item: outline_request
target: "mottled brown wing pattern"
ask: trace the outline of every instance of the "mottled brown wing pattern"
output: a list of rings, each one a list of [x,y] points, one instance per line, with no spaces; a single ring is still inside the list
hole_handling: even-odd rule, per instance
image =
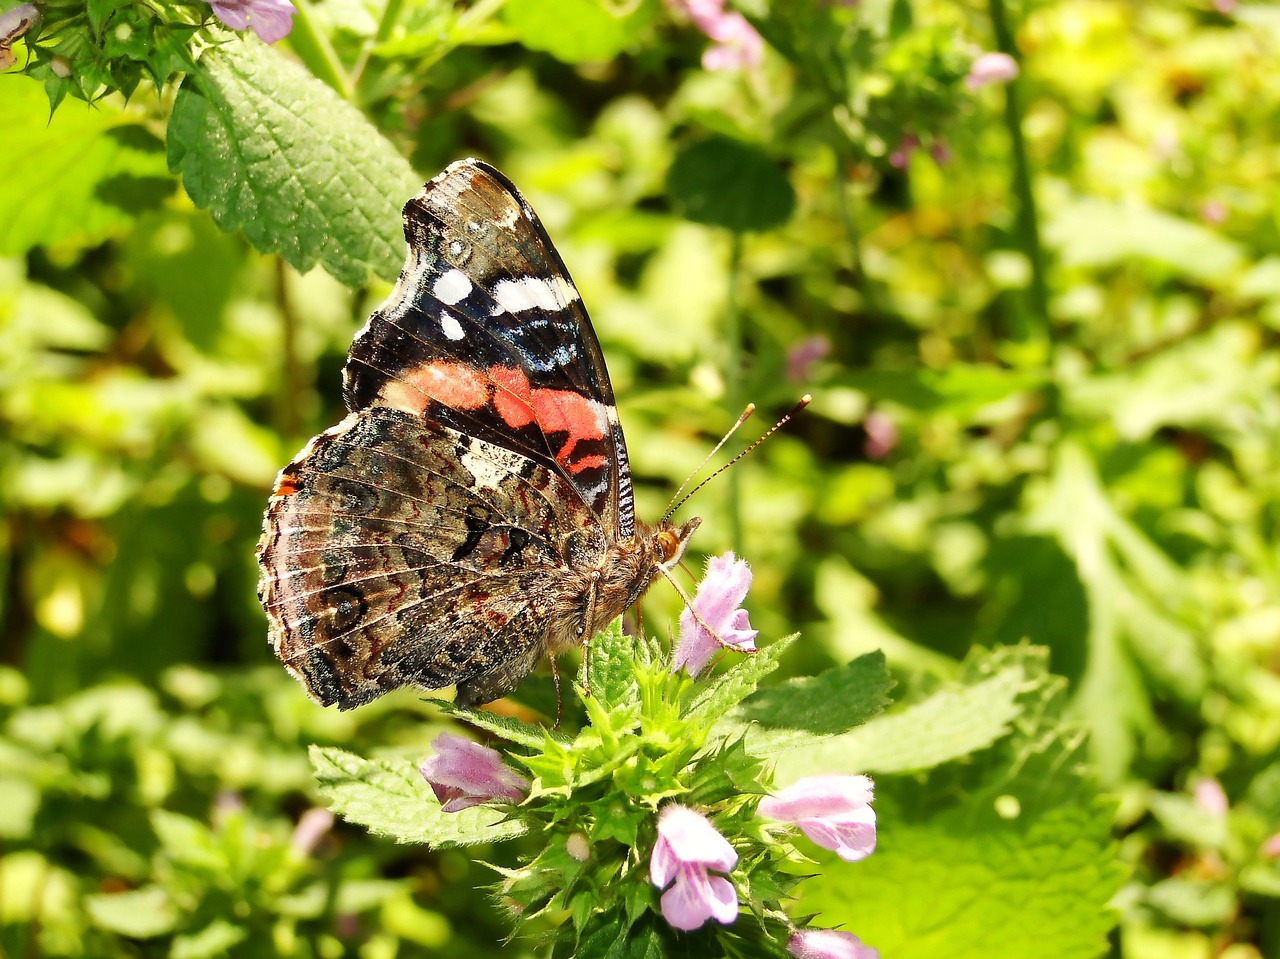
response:
[[[257,552],[264,571],[259,594],[269,619],[271,641],[279,658],[320,703],[348,709],[407,683],[437,689],[458,683],[458,701],[465,705],[488,701],[513,688],[547,650],[547,622],[557,597],[578,592],[564,558],[567,548],[603,555],[604,545],[596,520],[560,475],[523,456],[395,409],[375,407],[357,412],[316,438],[279,476]]]

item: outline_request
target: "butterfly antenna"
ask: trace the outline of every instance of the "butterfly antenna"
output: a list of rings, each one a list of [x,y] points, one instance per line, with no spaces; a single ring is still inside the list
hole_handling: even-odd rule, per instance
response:
[[[678,507],[675,503],[677,499],[693,479],[707,464],[734,434],[755,412],[756,408],[755,403],[748,403],[733,426],[729,429],[699,465],[689,475],[672,496],[663,519],[669,519]]]
[[[811,394],[804,394],[794,408],[781,418],[769,429],[747,447],[696,485],[677,502],[670,506],[664,516],[664,520],[669,518],[694,495],[711,481],[731,467],[770,437],[808,405],[812,399]],[[754,408],[752,404],[739,420],[734,429],[741,424]],[[719,449],[733,432],[729,432],[712,453]]]

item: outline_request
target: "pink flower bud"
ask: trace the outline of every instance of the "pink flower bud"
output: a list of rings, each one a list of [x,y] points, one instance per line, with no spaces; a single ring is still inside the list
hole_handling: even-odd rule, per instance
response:
[[[760,815],[776,820],[795,823],[808,838],[819,846],[834,851],[845,861],[853,862],[865,858],[874,851],[876,843],[876,816],[870,805],[873,797],[873,782],[865,776],[843,776],[833,775],[802,778],[786,788],[761,800],[757,809]]]
[[[738,859],[737,853],[705,816],[680,804],[668,804],[659,814],[657,826],[658,837],[650,859],[650,879],[655,886],[665,890],[660,899],[663,916],[674,928],[687,931],[699,928],[710,918],[724,925],[733,922],[738,912],[737,896],[733,886],[724,876],[711,874],[710,869],[724,874],[732,870]]]
[[[437,753],[422,763],[420,771],[441,803],[444,812],[454,812],[494,800],[512,803],[521,803],[530,786],[528,781],[503,763],[501,754],[495,750],[450,733],[440,733],[432,743]]]

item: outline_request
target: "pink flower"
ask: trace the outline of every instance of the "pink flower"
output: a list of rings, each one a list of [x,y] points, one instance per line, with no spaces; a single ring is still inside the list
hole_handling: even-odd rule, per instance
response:
[[[658,837],[651,855],[650,878],[655,887],[665,890],[660,899],[663,916],[674,928],[687,931],[699,928],[710,918],[724,924],[732,923],[738,914],[737,897],[733,885],[721,875],[711,875],[709,870],[727,874],[739,860],[736,852],[705,816],[680,804],[668,804],[659,814],[657,826]]]
[[[1280,832],[1273,835],[1263,842],[1260,851],[1263,856],[1270,859],[1280,859]]]
[[[709,71],[732,70],[758,66],[763,58],[763,39],[755,29],[740,13],[731,12],[723,15],[714,23],[711,30],[705,31],[716,43],[704,51],[702,58],[702,67]]]
[[[288,35],[292,27],[292,19],[296,11],[292,3],[287,0],[208,0],[215,14],[222,23],[231,29],[240,30],[250,27],[264,43],[274,43]]]
[[[755,651],[754,640],[758,631],[750,628],[747,611],[740,608],[749,588],[752,576],[748,564],[730,553],[711,558],[691,605],[682,612],[679,621],[679,637],[673,657],[672,673],[684,667],[690,676],[696,677],[723,642],[745,651]]]
[[[898,146],[889,156],[889,163],[896,169],[906,169],[911,155],[920,145],[918,137],[912,133],[905,133]]]
[[[796,930],[788,940],[787,951],[797,959],[879,959],[879,951],[864,944],[857,937],[850,933],[836,930],[818,929]]]
[[[896,446],[898,439],[898,431],[893,419],[881,411],[873,410],[865,416],[863,426],[866,432],[864,451],[870,459],[882,459]]]
[[[760,801],[757,812],[768,818],[795,823],[808,838],[819,846],[834,851],[845,861],[853,862],[865,858],[874,851],[876,844],[875,812],[870,806],[873,796],[873,782],[865,776],[845,776],[834,775],[802,778],[783,790]]]
[[[1005,84],[1019,75],[1019,65],[1010,55],[1000,52],[987,52],[978,56],[971,65],[969,73],[965,78],[965,84],[969,90],[974,91],[990,84]]]
[[[441,803],[444,812],[455,812],[493,800],[515,803],[521,802],[530,786],[529,782],[505,764],[497,751],[453,734],[441,733],[432,743],[437,753],[421,764],[420,771]]]
[[[702,64],[705,69],[711,71],[737,69],[759,65],[763,56],[763,38],[740,13],[724,10],[724,0],[670,0],[671,6],[685,13],[697,29],[715,42],[703,53]]]
[[[1203,202],[1200,206],[1199,213],[1202,220],[1210,225],[1219,225],[1227,219],[1227,207],[1221,200],[1210,199]]]
[[[309,855],[332,828],[335,818],[332,812],[324,808],[315,807],[308,810],[302,814],[290,838],[290,847],[301,856]]]
[[[831,346],[830,340],[821,334],[817,334],[806,339],[795,345],[787,352],[786,361],[787,378],[793,382],[800,383],[807,381],[810,376],[810,366],[830,354]]]
[[[1223,816],[1227,813],[1229,806],[1229,800],[1221,784],[1215,779],[1211,777],[1201,777],[1193,784],[1192,793],[1194,802],[1203,810],[1215,816]]]

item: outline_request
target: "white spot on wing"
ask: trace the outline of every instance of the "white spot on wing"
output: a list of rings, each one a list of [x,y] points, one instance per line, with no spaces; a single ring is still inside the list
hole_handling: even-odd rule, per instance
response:
[[[450,269],[438,277],[433,284],[432,293],[435,298],[448,305],[455,305],[469,295],[473,287],[467,276],[457,269]]]
[[[517,453],[472,439],[466,452],[459,457],[460,462],[473,478],[478,489],[498,489],[501,482],[513,474],[517,474],[527,463],[526,458]]]
[[[514,313],[536,308],[550,313],[565,309],[569,303],[579,298],[576,289],[561,276],[551,278],[525,277],[513,280],[504,279],[496,284],[494,294],[497,305],[503,310]]]
[[[455,341],[464,339],[464,331],[458,319],[454,316],[446,311],[441,313],[440,320],[441,330],[448,339]]]

